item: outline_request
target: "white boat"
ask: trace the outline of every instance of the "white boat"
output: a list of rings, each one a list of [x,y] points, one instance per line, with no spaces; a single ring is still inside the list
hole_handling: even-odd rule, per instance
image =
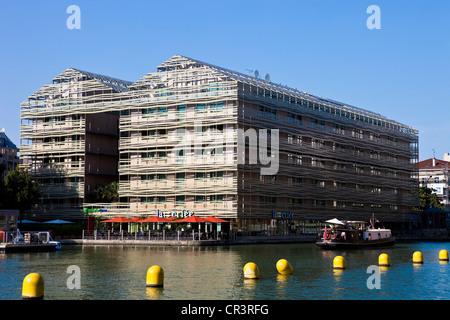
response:
[[[20,251],[24,252],[41,251],[50,251],[59,250],[61,247],[61,243],[53,240],[49,232],[47,231],[25,231],[23,234],[18,230],[10,232],[2,232],[0,240],[0,251],[9,252],[16,252]]]
[[[325,222],[330,224],[330,229],[325,228],[321,235],[321,239],[315,243],[320,247],[326,249],[344,249],[378,247],[385,247],[394,245],[395,240],[390,229],[380,228],[375,228],[375,218],[373,217],[370,222],[370,226],[366,226],[365,221],[341,221],[337,219],[329,220]]]

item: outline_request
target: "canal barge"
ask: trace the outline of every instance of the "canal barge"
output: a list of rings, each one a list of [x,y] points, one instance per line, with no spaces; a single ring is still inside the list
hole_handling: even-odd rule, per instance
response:
[[[332,220],[325,221],[330,224],[330,229],[325,228],[322,233],[320,239],[316,243],[317,246],[324,249],[355,249],[377,247],[387,247],[395,245],[395,240],[390,229],[380,228],[375,228],[375,219],[371,220],[370,226],[366,226],[366,223],[362,221],[341,221],[333,218]]]
[[[52,251],[59,250],[61,246],[60,242],[54,241],[48,231],[27,231],[22,234],[19,230],[11,232],[2,232],[0,236],[0,252],[24,252],[47,251]]]

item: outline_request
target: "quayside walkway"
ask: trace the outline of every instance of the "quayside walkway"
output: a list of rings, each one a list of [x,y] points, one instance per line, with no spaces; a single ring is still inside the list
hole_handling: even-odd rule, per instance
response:
[[[251,233],[241,234],[233,231],[228,234],[218,234],[214,232],[208,233],[191,230],[187,231],[171,231],[163,230],[159,231],[132,232],[120,231],[113,232],[109,231],[102,232],[98,231],[88,232],[83,230],[82,239],[61,239],[61,244],[112,245],[163,245],[167,246],[172,245],[200,246],[205,245],[233,245],[246,244],[269,243],[294,243],[315,242],[318,236],[301,234],[289,235],[265,234]]]

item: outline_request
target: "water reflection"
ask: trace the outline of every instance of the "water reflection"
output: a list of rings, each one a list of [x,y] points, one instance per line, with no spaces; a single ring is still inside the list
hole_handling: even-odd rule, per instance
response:
[[[146,287],[146,296],[148,299],[155,300],[161,299],[163,296],[163,294],[164,288],[160,287]]]
[[[46,285],[45,300],[64,299],[129,299],[140,300],[177,299],[181,300],[192,299],[350,299],[450,299],[449,287],[450,275],[448,262],[438,261],[437,254],[447,243],[420,243],[416,244],[400,244],[387,251],[375,250],[333,251],[322,250],[311,244],[230,246],[218,247],[186,247],[116,246],[65,246],[61,252],[0,254],[0,275],[2,282],[0,289],[0,300],[20,299],[22,282],[27,273],[36,272],[43,274]],[[380,290],[367,290],[366,282],[370,274],[366,273],[368,265],[376,265],[380,253],[388,253],[391,258],[391,267],[379,267],[382,285]],[[159,265],[165,270],[164,288],[152,288],[145,285],[147,269],[153,265]],[[69,276],[66,268],[71,265],[77,265],[81,271],[81,290],[69,290],[65,284]],[[260,269],[261,278],[257,280],[243,278],[243,266],[249,261],[254,261]],[[279,274],[274,266],[280,258],[288,260],[295,272],[287,277]],[[348,267],[344,270],[332,268],[332,261],[336,255],[344,256]],[[412,263],[411,256],[415,250],[423,250],[425,263],[417,265]]]

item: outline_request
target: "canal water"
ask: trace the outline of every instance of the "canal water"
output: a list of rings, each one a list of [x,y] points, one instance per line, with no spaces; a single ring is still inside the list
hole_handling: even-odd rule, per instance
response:
[[[325,251],[312,244],[265,244],[209,247],[165,246],[97,246],[65,245],[59,252],[36,253],[0,253],[0,300],[21,300],[22,283],[27,274],[34,272],[40,273],[45,279],[45,300],[226,300],[242,299],[253,300],[322,300],[326,299],[401,300],[421,299],[425,300],[450,299],[450,264],[439,261],[438,254],[443,248],[450,252],[450,243],[421,242],[417,243],[397,243],[393,248],[346,251]],[[149,288],[145,285],[147,269],[153,265],[161,265],[165,274],[164,288]],[[366,272],[369,266],[377,264],[380,253],[388,253],[392,266],[380,269],[379,278],[379,288],[369,289],[367,282],[375,284],[374,274]],[[242,267],[248,262],[255,262],[259,268],[261,276],[260,280],[244,280]],[[276,262],[281,258],[288,260],[295,272],[285,278],[276,271]],[[333,260],[336,255],[342,255],[346,261],[347,268],[343,270],[333,270]],[[412,265],[412,256],[415,251],[422,251],[424,259],[423,265]],[[78,266],[80,278],[75,279],[76,275],[69,266]],[[80,288],[73,288],[79,282]]]

